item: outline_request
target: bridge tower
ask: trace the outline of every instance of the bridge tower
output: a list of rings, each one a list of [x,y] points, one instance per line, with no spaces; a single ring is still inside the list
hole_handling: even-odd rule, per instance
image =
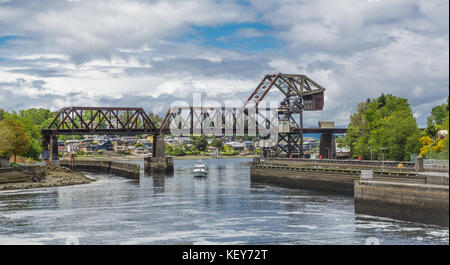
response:
[[[325,89],[305,75],[291,74],[285,74],[279,73],[277,74],[269,74],[265,76],[247,100],[243,107],[253,107],[257,108],[271,89],[275,87],[282,93],[284,97],[280,103],[278,112],[279,128],[278,138],[276,146],[276,150],[277,156],[289,156],[304,157],[303,140],[303,111],[315,111],[323,109],[324,101],[324,93]]]

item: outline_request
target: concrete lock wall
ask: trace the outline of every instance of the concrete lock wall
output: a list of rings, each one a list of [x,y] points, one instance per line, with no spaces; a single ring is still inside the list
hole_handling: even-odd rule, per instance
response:
[[[329,192],[349,195],[353,197],[354,191],[354,181],[360,179],[361,174],[361,170],[357,169],[343,169],[303,167],[295,167],[271,165],[255,165],[250,168],[251,177],[251,181],[266,183],[303,189]],[[420,176],[414,173],[400,172],[394,172],[374,171],[374,179],[382,181],[392,181],[396,182],[426,184],[426,176]]]
[[[325,174],[322,172],[297,169],[299,170],[289,170],[277,168],[256,167],[252,167],[250,171],[251,173],[251,182],[259,182],[279,185],[284,187],[297,188],[343,194],[352,195],[353,191],[353,182],[357,175],[350,172],[337,175],[329,172]]]
[[[114,174],[120,176],[138,179],[140,174],[140,166],[137,164],[122,163],[118,162],[106,161],[75,161],[75,163],[71,164],[70,161],[61,161],[60,165],[70,168],[74,170],[93,172],[97,173],[101,172],[103,173]]]
[[[418,222],[441,225],[449,227],[449,185],[444,185],[422,184],[400,183],[359,180],[355,182],[354,198],[355,196],[355,212],[359,214],[364,214],[381,216],[408,221]]]

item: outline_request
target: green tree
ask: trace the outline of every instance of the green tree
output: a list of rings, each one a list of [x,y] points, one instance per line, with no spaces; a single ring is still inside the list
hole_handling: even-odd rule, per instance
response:
[[[5,111],[2,109],[0,109],[0,121],[2,121],[3,120],[5,115]]]
[[[441,104],[443,105],[439,105],[432,108],[430,115],[427,119],[427,133],[431,138],[435,137],[438,130],[441,129],[440,127],[444,122],[448,114],[448,109],[447,111],[448,104]]]
[[[21,124],[17,121],[8,119],[0,122],[0,155],[14,155],[14,164],[16,161],[16,155],[23,155],[30,150],[30,143],[29,138]]]
[[[150,119],[153,123],[154,125],[155,123],[155,126],[159,127],[161,125],[162,119],[159,115],[152,112],[149,114],[148,115]]]
[[[217,147],[220,151],[221,150],[223,146],[223,142],[218,138],[216,138],[211,142],[211,146]]]
[[[351,115],[350,122],[345,139],[346,144],[350,147],[351,154],[355,157],[361,156],[365,159],[370,158],[371,151],[376,157],[382,155],[382,149],[387,148],[384,152],[385,159],[394,160],[409,160],[410,154],[417,151],[420,147],[415,141],[420,137],[420,132],[407,99],[400,98],[389,94],[387,95],[382,94],[380,97],[365,102],[358,105],[357,112]]]
[[[42,151],[41,142],[42,136],[40,131],[40,127],[38,123],[38,118],[34,119],[32,116],[36,114],[38,116],[37,112],[31,111],[32,112],[21,111],[18,113],[14,111],[12,113],[7,115],[9,119],[14,120],[20,123],[27,135],[30,143],[29,148],[23,155],[37,160]]]
[[[443,123],[442,128],[448,132],[450,132],[449,129],[449,114],[447,111],[447,115],[446,118]],[[449,148],[449,138],[450,136],[447,136],[444,140],[444,151],[447,152],[447,158],[448,160]]]
[[[365,157],[369,155],[370,151],[368,147],[369,134],[368,127],[368,122],[365,116],[366,110],[368,109],[370,101],[368,99],[367,101],[359,104],[355,113],[350,116],[350,121],[345,138],[345,144],[350,148],[350,152],[355,156],[363,156]]]
[[[195,140],[195,144],[194,144],[196,148],[200,151],[205,151],[207,147],[208,144],[207,139],[205,135],[202,135]]]

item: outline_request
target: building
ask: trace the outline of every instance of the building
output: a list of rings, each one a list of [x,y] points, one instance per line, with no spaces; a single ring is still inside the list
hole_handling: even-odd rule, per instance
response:
[[[312,137],[304,137],[303,140],[303,147],[305,151],[310,151],[318,147],[319,145],[319,144],[318,140]]]
[[[120,153],[121,152],[129,152],[128,147],[125,145],[114,145],[114,152]]]
[[[318,124],[319,128],[325,128],[323,129],[330,128],[334,128],[335,126],[334,121],[329,122],[327,121],[319,121]]]
[[[79,151],[79,149],[78,145],[73,144],[69,144],[65,147],[67,148],[67,152],[70,153],[75,153]]]
[[[350,149],[346,147],[337,147],[336,150],[336,158],[339,159],[346,159],[350,158]]]
[[[233,148],[235,150],[244,150],[245,146],[244,144],[239,142],[234,141],[232,142],[228,142],[223,145],[226,145]]]
[[[243,142],[245,149],[250,151],[255,150],[255,146],[253,141],[245,141]]]
[[[113,141],[107,140],[103,142],[99,142],[98,145],[98,149],[106,151],[110,151],[114,150],[114,146],[112,142]]]

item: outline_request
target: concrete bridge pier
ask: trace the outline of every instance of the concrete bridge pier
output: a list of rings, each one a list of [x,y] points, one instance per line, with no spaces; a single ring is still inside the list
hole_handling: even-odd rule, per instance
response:
[[[174,171],[173,161],[173,157],[166,157],[164,151],[164,134],[157,134],[159,135],[154,135],[153,140],[153,147],[152,156],[146,157],[144,159],[144,171],[152,173],[170,173]]]
[[[47,153],[49,162],[53,163],[57,163],[59,162],[58,145],[58,137],[56,136],[48,135],[44,135],[43,138],[42,146],[44,147],[44,154]]]
[[[320,154],[323,158],[330,159],[336,159],[336,149],[335,138],[333,133],[323,133],[321,134],[320,143]]]

